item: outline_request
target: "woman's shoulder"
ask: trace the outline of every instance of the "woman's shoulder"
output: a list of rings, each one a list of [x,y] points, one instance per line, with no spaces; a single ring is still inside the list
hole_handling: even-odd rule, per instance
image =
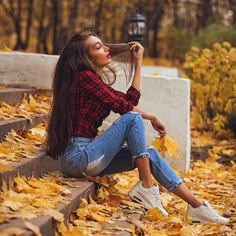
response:
[[[98,76],[96,73],[91,70],[83,70],[79,72],[78,71],[77,76],[83,76],[81,77],[86,76]]]

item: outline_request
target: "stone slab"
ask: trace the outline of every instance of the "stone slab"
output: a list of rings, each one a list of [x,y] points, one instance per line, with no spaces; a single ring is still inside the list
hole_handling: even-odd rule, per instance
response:
[[[179,151],[180,155],[180,159],[173,157],[166,156],[166,159],[170,165],[174,166],[185,172],[189,170],[190,164],[190,150],[191,146],[190,127],[190,80],[186,79],[182,79],[177,77],[151,76],[143,76],[142,84],[142,88],[143,92],[139,107],[148,112],[153,113],[162,121],[166,128],[168,135],[172,136],[180,145]],[[147,141],[149,146],[157,134],[157,133],[151,126],[150,122],[145,121],[145,125],[147,137]]]
[[[94,196],[96,187],[94,183],[90,182],[80,181],[73,181],[72,180],[71,185],[78,186],[78,188],[69,188],[71,192],[71,194],[66,197],[67,203],[60,203],[57,208],[57,210],[64,214],[66,222],[67,221],[69,220],[69,215],[78,208],[81,202],[81,199],[84,198],[88,199],[88,195]],[[57,226],[57,222],[50,216],[40,216],[36,218],[29,221],[39,227],[40,231],[43,236],[54,236]],[[20,219],[14,219],[6,223],[0,224],[0,230],[3,229],[15,227],[20,227],[25,228],[25,226],[22,220]],[[28,231],[30,232],[24,234],[24,235],[21,236],[34,236],[33,232]]]
[[[39,177],[49,172],[56,171],[60,170],[61,166],[60,165],[60,161],[58,160],[54,160],[50,157],[45,154],[45,152],[41,151],[34,155],[34,158],[31,159],[27,158],[22,158],[20,162],[15,162],[8,165],[13,169],[8,171],[0,172],[0,190],[3,182],[4,180],[8,186],[10,180],[11,181],[14,178],[19,175],[28,177],[32,176]]]
[[[169,135],[170,135],[180,143],[180,151],[181,159],[166,158],[171,165],[175,166],[183,171],[188,171],[190,163],[190,111],[190,81],[187,79],[178,78],[178,72],[176,68],[147,67],[143,66],[141,84],[142,84],[141,91],[142,95],[139,106],[144,110],[156,114],[166,126]],[[58,59],[58,56],[17,52],[8,53],[0,52],[0,59],[3,63],[0,64],[0,80],[2,84],[19,85],[30,88],[34,87],[38,89],[51,89],[52,81],[52,76],[55,65]],[[122,91],[126,91],[126,82],[121,72],[114,86],[116,88]],[[147,143],[150,145],[156,133],[150,128],[150,122],[145,122],[145,126],[147,133]],[[112,123],[112,119],[108,118],[107,123],[102,127],[106,127]],[[146,75],[154,72],[158,72],[159,76]]]
[[[171,166],[176,167],[183,171],[187,172],[189,170],[190,162],[191,136],[190,138],[190,80],[177,77],[157,76],[143,75],[141,81],[141,98],[138,106],[144,111],[155,114],[162,122],[166,127],[167,133],[175,139],[180,145],[179,151],[181,158],[179,159],[172,157],[166,156],[166,160]],[[153,140],[158,134],[152,127],[150,121],[145,121],[146,136],[147,140],[147,145],[150,146]],[[117,114],[111,112],[111,115],[107,118],[102,127],[104,130],[110,126],[118,116]],[[121,91],[126,91],[126,85],[125,81],[121,79],[117,79],[117,81],[113,87]]]
[[[58,60],[59,56],[57,55],[52,55],[32,53],[16,52],[0,52],[0,62],[1,60],[0,69],[0,85],[6,85],[15,86],[25,88],[33,88],[50,90],[52,87],[52,80],[55,66]],[[153,66],[146,66],[142,65],[142,75],[150,75],[157,72],[160,76],[171,76],[178,77],[179,73],[177,68],[173,67]]]
[[[162,76],[166,76],[170,77],[174,76],[175,77],[179,77],[179,72],[177,68],[171,67],[154,66],[142,66],[142,75],[152,75],[154,73],[158,73],[158,75]]]
[[[52,85],[52,79],[54,71],[55,65],[58,59],[58,56],[54,55],[39,54],[35,53],[13,52],[0,52],[0,85],[10,85],[13,87],[29,88],[46,89],[51,89]]]
[[[0,101],[3,101],[9,104],[14,105],[18,103],[21,103],[23,97],[26,92],[26,94],[33,93],[31,94],[35,93],[36,90],[35,89],[31,89],[15,88],[3,88],[5,89],[0,89]]]
[[[46,121],[48,117],[48,115],[44,114],[39,114],[32,117],[32,122],[25,118],[18,118],[6,120],[0,121],[0,142],[4,139],[5,135],[13,129],[14,131],[30,129],[34,127],[39,123]]]

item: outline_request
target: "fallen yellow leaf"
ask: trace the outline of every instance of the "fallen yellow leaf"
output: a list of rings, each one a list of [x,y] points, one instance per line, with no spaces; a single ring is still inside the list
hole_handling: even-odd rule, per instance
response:
[[[180,157],[178,150],[177,150],[179,146],[180,146],[178,142],[174,140],[171,136],[165,135],[167,136],[161,137],[163,138],[157,137],[153,140],[152,144],[160,153],[162,157],[165,157],[165,153],[168,152],[171,157],[174,156],[178,158]]]

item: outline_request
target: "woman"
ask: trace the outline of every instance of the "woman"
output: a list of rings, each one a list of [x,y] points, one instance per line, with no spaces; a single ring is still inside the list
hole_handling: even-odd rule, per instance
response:
[[[82,177],[86,174],[92,176],[118,173],[138,168],[140,182],[128,193],[131,199],[143,204],[146,209],[158,207],[164,216],[168,215],[161,203],[158,186],[153,186],[151,179],[152,174],[155,179],[169,191],[174,193],[188,203],[187,217],[192,217],[192,221],[201,223],[216,222],[226,222],[230,220],[223,217],[213,210],[208,202],[200,202],[185,185],[160,155],[154,147],[147,148],[146,143],[143,119],[149,120],[154,128],[162,137],[166,135],[165,127],[157,117],[150,113],[144,112],[137,107],[140,96],[140,84],[141,70],[144,48],[137,42],[131,42],[127,44],[123,44],[106,46],[93,32],[74,35],[66,44],[60,56],[56,66],[53,84],[53,99],[50,122],[49,120],[47,145],[49,155],[55,158],[62,156],[62,172],[69,177]],[[116,61],[131,61],[131,71],[126,76],[132,76],[132,83],[126,94],[115,90],[110,85],[115,79],[116,73],[110,67],[113,56]],[[117,121],[103,133],[97,137],[97,131],[105,118],[109,115],[111,111],[121,114]]]

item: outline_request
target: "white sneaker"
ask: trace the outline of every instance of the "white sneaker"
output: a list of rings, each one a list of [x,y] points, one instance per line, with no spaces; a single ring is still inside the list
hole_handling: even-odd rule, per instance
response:
[[[157,208],[161,211],[164,216],[168,216],[168,214],[164,208],[163,207],[160,198],[159,188],[160,187],[156,186],[149,188],[144,188],[142,184],[142,182],[138,182],[128,194],[131,199],[141,204],[147,209],[153,208]]]
[[[222,222],[220,223],[225,223],[229,222],[230,219],[220,216],[212,207],[207,201],[204,201],[202,206],[198,207],[199,208],[194,208],[190,205],[188,205],[187,212],[187,217],[191,217],[192,219],[192,223],[217,223]]]

